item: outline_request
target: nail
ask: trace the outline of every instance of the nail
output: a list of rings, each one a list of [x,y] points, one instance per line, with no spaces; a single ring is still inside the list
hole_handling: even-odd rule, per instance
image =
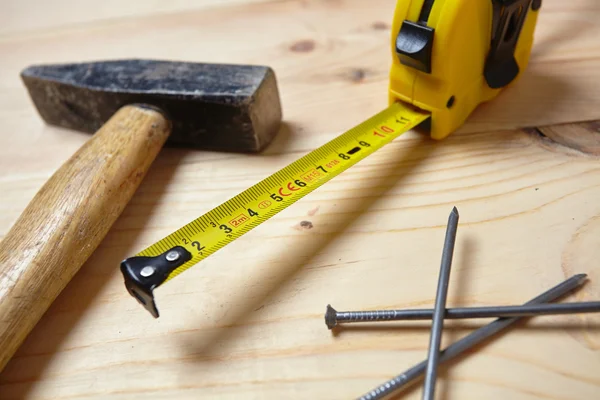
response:
[[[438,366],[440,355],[441,340],[443,328],[450,274],[457,231],[459,216],[457,208],[454,207],[448,218],[446,233],[443,249],[436,296],[431,329],[427,363],[422,400],[434,400],[437,375]]]
[[[514,317],[512,318],[504,318],[498,319],[478,329],[444,349],[441,354],[440,363],[446,362],[462,354],[493,335],[507,328],[516,322],[522,317]],[[403,373],[387,381],[359,398],[359,400],[376,400],[381,399],[407,386],[423,374],[426,369],[427,359],[409,369]],[[540,304],[554,301],[579,287],[585,282],[587,274],[578,274],[561,283],[526,303],[526,305]]]
[[[446,309],[445,319],[503,318],[514,317],[532,317],[536,316],[600,312],[600,300],[591,302],[581,302],[553,304],[477,307],[453,308]],[[330,330],[341,323],[352,323],[388,321],[421,320],[431,320],[433,316],[433,309],[387,310],[361,311],[350,311],[338,312],[328,304],[325,316],[326,324]]]

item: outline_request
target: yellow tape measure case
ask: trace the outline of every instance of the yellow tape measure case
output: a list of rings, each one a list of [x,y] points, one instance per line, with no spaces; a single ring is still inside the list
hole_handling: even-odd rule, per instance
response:
[[[443,139],[463,124],[475,108],[482,102],[491,100],[504,88],[516,81],[528,64],[541,1],[529,0],[399,0],[396,5],[392,28],[391,48],[392,56],[389,85],[389,102],[403,101],[432,113],[430,132],[432,139]]]

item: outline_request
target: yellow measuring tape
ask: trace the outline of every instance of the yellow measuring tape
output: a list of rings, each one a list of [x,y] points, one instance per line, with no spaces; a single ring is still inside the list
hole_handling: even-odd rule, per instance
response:
[[[428,130],[432,139],[442,139],[461,126],[478,104],[492,99],[504,88],[516,80],[528,64],[540,2],[532,0],[516,0],[508,3],[501,0],[477,2],[470,0],[398,0],[392,24],[392,60],[389,85],[389,107],[198,218],[134,256],[123,261],[121,267],[127,290],[157,318],[159,314],[151,291],[238,238],[404,133],[430,118]]]
[[[397,102],[365,121],[213,209],[132,257],[124,261],[121,268],[126,278],[126,284],[131,294],[135,297],[156,316],[158,315],[152,296],[152,289],[173,278],[270,218],[393,140],[426,120],[430,114],[406,104]]]
[[[273,216],[396,138],[424,121],[430,114],[400,103],[395,103],[390,107],[301,158],[213,209],[185,226],[139,253],[138,256],[158,255],[175,246],[183,246],[193,255],[192,259],[171,272],[165,281],[171,279]]]
[[[173,233],[139,253],[137,256],[156,256],[176,246],[183,246],[193,255],[192,259],[171,272],[165,281],[171,279],[273,216],[399,136],[425,120],[429,114],[400,103],[394,103],[392,106],[308,154],[225,202]]]

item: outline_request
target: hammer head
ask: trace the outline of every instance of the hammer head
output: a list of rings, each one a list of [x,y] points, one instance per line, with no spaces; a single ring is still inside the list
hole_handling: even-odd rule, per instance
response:
[[[121,107],[130,104],[142,104],[157,108],[172,122],[172,132],[167,142],[168,145],[224,151],[257,152],[269,144],[279,129],[282,113],[275,75],[272,69],[266,66],[194,63],[133,59],[84,63],[36,65],[22,70],[21,77],[41,117],[49,124],[91,133],[95,132]]]

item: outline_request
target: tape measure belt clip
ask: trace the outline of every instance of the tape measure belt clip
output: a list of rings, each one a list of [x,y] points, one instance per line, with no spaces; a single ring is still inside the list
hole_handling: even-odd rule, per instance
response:
[[[492,40],[490,51],[485,64],[484,74],[486,81],[490,88],[499,88],[504,87],[511,83],[518,75],[520,70],[515,55],[515,49],[529,9],[534,9],[533,0],[493,0]]]

